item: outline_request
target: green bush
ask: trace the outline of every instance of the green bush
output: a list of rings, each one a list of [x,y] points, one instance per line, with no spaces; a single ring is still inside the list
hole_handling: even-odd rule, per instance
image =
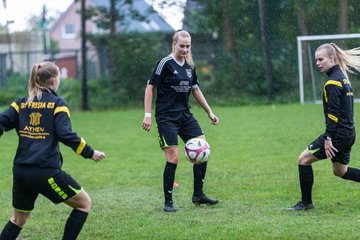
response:
[[[16,99],[27,95],[27,76],[22,75],[18,74],[13,74],[8,77],[7,82],[7,88],[5,89],[0,89],[0,105],[8,105],[13,101]]]
[[[61,80],[61,83],[59,88],[58,93],[59,96],[64,98],[69,106],[73,109],[79,109],[81,105],[81,85],[79,80],[73,79],[68,79],[64,80]]]
[[[107,37],[101,36],[93,36],[91,42],[98,47],[98,52],[105,54],[100,54],[101,60],[106,71],[110,74],[103,79],[89,82],[89,87],[94,88],[102,93],[94,93],[90,90],[92,106],[96,108],[115,108],[131,106],[138,106],[142,104],[145,86],[157,61],[171,52],[171,38],[168,34],[150,33],[143,34],[141,33],[121,33],[113,40]]]
[[[101,78],[99,79],[95,79],[89,80],[87,84],[88,94],[88,103],[90,110],[100,110],[117,109],[121,107],[126,107],[138,104],[132,104],[127,97],[126,90],[125,88],[118,88],[114,90],[111,86],[111,82],[109,78]],[[81,109],[82,98],[81,85],[81,81],[71,79],[73,80],[63,80],[58,91],[58,95],[64,98],[71,109]]]

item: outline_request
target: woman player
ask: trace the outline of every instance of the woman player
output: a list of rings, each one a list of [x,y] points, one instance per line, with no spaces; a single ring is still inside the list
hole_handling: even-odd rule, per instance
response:
[[[324,86],[323,97],[323,106],[326,123],[326,130],[303,151],[299,157],[298,163],[301,192],[302,197],[300,201],[293,206],[287,209],[292,211],[297,210],[305,210],[314,208],[312,200],[312,188],[314,180],[312,167],[312,163],[322,159],[331,158],[333,171],[334,175],[343,179],[360,182],[360,170],[349,167],[351,148],[355,141],[356,136],[353,118],[354,114],[353,105],[353,93],[347,73],[349,71],[349,67],[360,72],[360,48],[348,50],[343,50],[333,43],[320,45],[315,53],[316,64],[320,72],[327,73],[328,79]]]
[[[199,87],[195,69],[191,54],[191,36],[186,30],[178,30],[173,36],[172,53],[158,62],[150,78],[146,87],[144,100],[145,114],[142,124],[144,130],[149,131],[152,123],[151,115],[153,92],[154,88],[157,87],[157,93],[155,117],[158,129],[160,145],[164,152],[166,159],[166,163],[163,175],[163,185],[165,200],[164,211],[169,212],[173,212],[177,210],[174,206],[172,196],[176,168],[179,160],[178,145],[177,137],[180,136],[184,142],[196,137],[200,137],[206,139],[197,121],[190,111],[189,100],[190,93],[192,93],[203,109],[207,112],[212,124],[217,125],[219,121],[218,117],[213,113]],[[194,185],[194,191],[192,201],[195,204],[206,204],[213,205],[218,203],[218,200],[207,197],[203,192],[203,185],[207,166],[207,162],[193,165]]]
[[[60,82],[60,75],[59,68],[52,62],[42,62],[33,66],[28,85],[29,96],[14,101],[9,108],[0,114],[0,136],[5,132],[15,128],[20,139],[14,160],[13,173],[13,203],[14,211],[12,216],[0,234],[0,240],[11,240],[16,239],[34,207],[35,201],[40,193],[55,203],[63,202],[73,208],[71,213],[67,220],[62,238],[68,240],[77,238],[86,220],[91,207],[91,199],[85,190],[69,175],[61,170],[63,159],[59,147],[59,141],[70,147],[78,154],[84,157],[99,161],[105,157],[104,153],[93,149],[80,137],[72,130],[69,110],[64,100],[56,95]]]

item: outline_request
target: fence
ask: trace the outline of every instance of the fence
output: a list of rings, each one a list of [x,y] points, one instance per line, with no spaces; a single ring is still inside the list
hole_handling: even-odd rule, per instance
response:
[[[30,74],[31,68],[34,64],[46,60],[53,61],[59,66],[61,73],[62,78],[67,79],[81,79],[81,51],[72,49],[73,50],[64,50],[60,52],[50,54],[46,54],[42,51],[22,51],[7,53],[0,53],[0,88],[5,90],[8,86],[8,79],[11,74],[19,74],[27,76]],[[90,48],[87,53],[88,57],[88,74],[89,78],[95,78],[100,76],[100,70],[98,66],[98,55],[96,51]]]

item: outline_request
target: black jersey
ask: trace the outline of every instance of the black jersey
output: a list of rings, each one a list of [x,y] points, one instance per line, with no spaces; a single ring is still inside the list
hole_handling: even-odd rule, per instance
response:
[[[354,113],[353,106],[353,93],[350,82],[345,76],[338,65],[335,65],[327,71],[328,79],[324,86],[323,99],[323,103],[324,113],[326,121],[326,136],[333,138],[337,136],[342,137],[350,137],[355,134],[355,130],[353,117]]]
[[[155,86],[157,88],[156,111],[156,115],[161,114],[167,112],[179,111],[184,110],[188,110],[190,107],[188,103],[189,97],[192,89],[198,87],[198,82],[195,68],[191,66],[186,62],[182,65],[181,65],[170,55],[158,62],[152,74],[148,83]]]
[[[27,166],[25,165],[47,168],[60,168],[62,164],[62,158],[59,147],[59,141],[72,148],[76,153],[81,155],[86,158],[91,158],[94,151],[85,141],[85,140],[72,131],[70,119],[70,113],[65,101],[53,92],[43,92],[40,100],[36,99],[32,102],[27,102],[27,97],[15,100],[5,111],[0,113],[0,137],[4,131],[8,131],[15,128],[19,137],[18,148],[14,160],[14,165]]]

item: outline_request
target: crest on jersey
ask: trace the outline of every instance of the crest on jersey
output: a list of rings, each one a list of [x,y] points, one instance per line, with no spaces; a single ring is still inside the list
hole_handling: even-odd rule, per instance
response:
[[[40,124],[40,119],[42,115],[43,114],[41,114],[38,112],[34,112],[29,115],[30,121],[30,125],[35,126],[41,125]]]
[[[186,69],[186,73],[189,78],[193,77],[192,76],[192,69]]]

